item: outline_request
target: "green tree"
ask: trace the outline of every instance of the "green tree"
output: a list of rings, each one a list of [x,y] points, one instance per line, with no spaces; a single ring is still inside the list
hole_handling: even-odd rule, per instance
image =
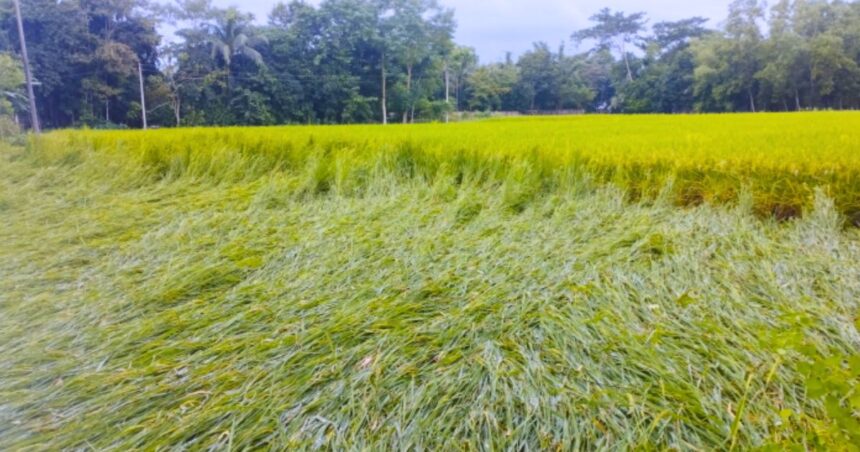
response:
[[[802,109],[801,91],[807,88],[809,80],[809,47],[805,39],[795,32],[793,25],[794,11],[793,7],[794,2],[787,0],[781,0],[771,8],[770,21],[770,34],[762,46],[763,66],[756,76],[764,91],[768,93],[767,100],[770,104],[788,111],[789,98],[794,109],[798,110]]]
[[[696,64],[694,85],[697,99],[697,108],[701,110],[733,111],[740,110],[756,111],[756,97],[758,93],[758,74],[762,67],[762,34],[758,24],[764,17],[764,10],[757,0],[735,0],[731,5],[724,32],[712,34],[693,44]]]
[[[36,95],[41,117],[47,127],[63,127],[82,123],[98,123],[111,122],[137,126],[132,117],[140,110],[136,72],[137,63],[141,62],[148,74],[157,72],[159,36],[156,30],[157,23],[148,3],[142,0],[83,0],[72,2],[48,0],[32,0],[22,3],[22,13],[33,73],[37,83]],[[13,18],[5,9],[0,8],[0,31],[4,36],[0,43],[8,46],[7,51],[17,52],[18,40]]]
[[[834,108],[843,108],[848,97],[855,96],[860,88],[860,68],[857,61],[850,58],[844,51],[845,44],[842,37],[829,33],[825,33],[813,38],[809,44],[809,58],[811,62],[811,79],[816,91],[815,95],[828,106]]]
[[[549,48],[545,42],[534,43],[533,48],[518,59],[517,64],[520,75],[517,88],[518,97],[526,102],[520,104],[519,109],[524,110],[547,110],[552,109],[552,104],[554,104],[558,81],[556,75],[557,56]]]
[[[183,40],[179,45],[171,46],[168,54],[171,64],[166,67],[164,80],[168,85],[172,94],[171,104],[174,108],[174,117],[182,115],[186,124],[268,124],[276,122],[265,90],[276,82],[272,77],[268,77],[262,51],[267,43],[260,30],[252,23],[253,17],[234,8],[220,9],[213,7],[208,0],[186,0],[172,5],[171,10],[173,20],[182,26],[177,33]]]
[[[375,121],[385,116],[376,110],[377,103],[382,104],[381,83],[382,50],[379,35],[378,5],[368,1],[354,0],[326,0],[317,9],[299,1],[277,6],[270,16],[271,67],[280,85],[270,94],[291,111],[281,109],[280,117],[306,122],[346,123]]]
[[[629,48],[641,43],[641,34],[647,21],[644,13],[639,12],[628,15],[621,12],[613,12],[608,8],[604,8],[589,19],[596,24],[593,27],[576,32],[571,37],[578,42],[589,40],[596,40],[599,48],[612,49],[619,53],[625,65],[627,81],[632,81],[634,76],[631,66]]]
[[[758,22],[764,19],[764,6],[757,0],[735,0],[730,6],[728,18],[726,24],[726,31],[730,40],[730,43],[726,57],[730,60],[730,65],[734,73],[733,84],[738,91],[745,91],[749,100],[749,107],[752,112],[756,111],[755,97],[756,93],[756,76],[761,66],[761,49],[762,35]]]
[[[213,56],[222,64],[226,73],[228,90],[232,85],[231,80],[234,69],[234,59],[241,56],[259,66],[264,66],[262,54],[254,47],[265,42],[264,38],[257,35],[256,31],[252,25],[253,15],[241,12],[233,6],[225,10],[215,10],[213,21],[207,24],[208,33],[207,40]]]
[[[653,25],[653,35],[645,38],[645,56],[641,59],[642,67],[639,78],[620,87],[621,97],[624,101],[620,108],[623,112],[650,112],[675,113],[692,111],[694,106],[693,79],[694,66],[693,55],[689,48],[691,42],[707,34],[708,30],[704,26],[707,20],[703,18],[696,17],[672,22],[661,22]]]
[[[0,53],[0,137],[4,137],[16,135],[19,131],[17,120],[16,111],[26,110],[26,100],[22,88],[24,84],[24,74],[20,62],[11,55],[6,53]]]
[[[722,30],[706,31],[702,17],[655,24],[647,36],[645,15],[601,10],[591,18],[593,25],[572,35],[577,42],[595,43],[585,54],[569,55],[540,43],[517,60],[481,66],[473,49],[455,45],[453,13],[434,0],[295,0],[274,6],[266,26],[253,23],[252,16],[234,8],[218,9],[208,0],[175,0],[166,6],[142,0],[27,0],[22,5],[41,115],[49,128],[82,124],[138,126],[140,118],[138,63],[144,71],[151,121],[158,125],[386,122],[395,115],[404,122],[441,119],[452,109],[509,110],[548,110],[579,109],[606,112],[748,111],[782,109],[860,107],[860,2],[835,0],[778,0],[765,23],[765,10],[758,0],[734,0]],[[8,0],[0,0],[0,52],[16,55],[18,36]],[[179,40],[161,47],[157,27],[162,19],[176,29]]]
[[[10,117],[14,115],[16,106],[21,106],[24,95],[22,88],[24,84],[24,75],[19,61],[11,55],[6,53],[0,53],[0,116],[5,116]]]
[[[432,87],[442,79],[443,65],[438,62],[453,50],[452,37],[454,28],[453,11],[443,8],[434,0],[384,0],[380,9],[382,29],[380,34],[385,47],[385,53],[402,69],[402,77],[395,88],[397,94],[403,122],[414,120],[416,104],[422,97],[426,98]],[[424,86],[414,83],[416,80],[424,82]]]
[[[519,79],[513,96],[518,110],[556,110],[585,108],[593,99],[596,93],[590,88],[584,72],[588,62],[585,56],[568,57],[564,52],[563,44],[557,52],[553,52],[546,43],[540,42],[534,45],[533,49],[525,53],[518,59]]]
[[[456,46],[449,57],[451,76],[451,82],[453,85],[453,89],[455,100],[455,110],[460,111],[462,107],[462,102],[471,77],[478,67],[478,58],[474,49],[469,47]]]
[[[516,65],[499,63],[478,67],[469,75],[467,88],[468,106],[471,110],[486,111],[494,111],[502,109],[504,97],[511,93],[518,80],[519,72]]]

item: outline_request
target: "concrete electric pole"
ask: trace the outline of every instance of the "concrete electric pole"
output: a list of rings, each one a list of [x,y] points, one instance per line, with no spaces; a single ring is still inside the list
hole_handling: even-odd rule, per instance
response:
[[[147,124],[146,107],[144,89],[144,82],[141,63],[138,59],[138,70],[139,80],[140,94],[142,117],[142,122],[143,128],[145,131],[148,127]]]
[[[36,134],[40,133],[41,129],[37,111],[33,87],[33,79],[29,63],[22,18],[20,7],[19,0],[14,0],[14,4],[16,12],[19,37],[21,49],[21,53],[24,67],[29,101],[29,105],[31,120],[31,126]]]

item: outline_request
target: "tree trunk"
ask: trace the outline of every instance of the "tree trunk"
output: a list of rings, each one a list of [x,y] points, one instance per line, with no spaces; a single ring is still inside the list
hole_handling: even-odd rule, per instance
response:
[[[633,77],[629,61],[628,55],[626,51],[626,48],[622,43],[621,48],[622,54],[625,64],[627,74],[627,78],[628,82],[632,82],[633,81]]]
[[[750,106],[751,112],[755,113],[756,111],[756,107],[752,90],[751,88],[748,88],[748,93],[750,104]]]
[[[388,123],[387,118],[388,114],[387,109],[387,86],[385,64],[385,57],[383,53],[381,63],[381,102],[382,124],[385,125]]]
[[[176,127],[179,127],[181,124],[181,100],[178,95],[174,98],[173,107]]]
[[[449,109],[450,103],[450,81],[448,69],[448,65],[446,64],[444,69],[445,89],[445,99],[446,107],[445,118],[445,122],[448,123],[450,119],[450,107]]]
[[[799,91],[796,87],[795,89],[795,106],[797,111],[801,111],[802,109],[799,96]]]
[[[627,74],[628,83],[633,81],[633,77],[631,69],[629,63],[629,59],[626,53],[625,51],[624,58]]]
[[[461,97],[462,87],[461,89],[462,82],[462,78],[458,76],[456,89],[455,92],[455,102],[456,106],[455,107],[458,114],[461,110]]]
[[[411,83],[412,81],[412,64],[407,65],[407,94],[409,101],[410,106],[412,102],[411,96],[412,97]],[[402,122],[405,124],[408,122],[409,108],[405,108],[403,114],[403,118]]]
[[[812,67],[810,67],[809,81],[810,83],[810,104],[812,109],[815,110],[817,106],[816,97],[816,90],[815,81],[813,75]]]

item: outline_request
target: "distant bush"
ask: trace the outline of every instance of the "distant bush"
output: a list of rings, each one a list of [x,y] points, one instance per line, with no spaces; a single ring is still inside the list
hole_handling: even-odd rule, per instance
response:
[[[84,120],[82,125],[86,128],[96,130],[123,130],[128,129],[128,126],[124,124],[120,124],[109,121],[106,121],[102,119],[88,119]]]

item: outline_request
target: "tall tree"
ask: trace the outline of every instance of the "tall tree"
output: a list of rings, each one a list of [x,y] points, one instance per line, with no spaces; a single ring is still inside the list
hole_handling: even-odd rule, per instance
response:
[[[456,111],[460,111],[462,107],[462,102],[469,78],[478,66],[478,58],[474,49],[470,47],[457,46],[452,52],[449,57],[451,76],[455,100],[454,107]]]
[[[150,5],[142,0],[82,0],[73,2],[48,0],[30,0],[22,3],[24,26],[34,76],[39,83],[36,93],[40,106],[40,116],[47,127],[62,127],[83,123],[100,124],[108,122],[135,124],[134,116],[139,110],[137,79],[134,74],[139,60],[149,72],[157,72],[159,36],[156,30],[156,21],[150,10]],[[0,41],[18,45],[10,17],[0,9],[0,24],[6,37]]]
[[[653,27],[653,34],[645,38],[645,56],[641,59],[642,67],[640,75],[635,81],[626,83],[620,88],[623,104],[619,105],[621,110],[627,112],[650,112],[673,113],[692,111],[694,107],[693,86],[693,76],[694,66],[693,55],[689,48],[691,42],[707,34],[708,30],[704,26],[707,20],[703,18],[695,17],[678,21],[657,23]]]
[[[809,80],[809,49],[807,41],[796,33],[793,26],[794,14],[794,3],[790,0],[781,0],[772,7],[769,22],[770,31],[762,47],[763,64],[761,69],[756,75],[757,80],[761,83],[763,89],[767,94],[766,99],[771,105],[785,110],[789,110],[789,102],[796,111],[803,108],[801,91],[805,90]]]
[[[694,44],[693,49],[697,66],[695,70],[695,84],[696,94],[699,99],[698,105],[699,109],[724,111],[741,110],[756,112],[756,98],[759,88],[757,75],[762,67],[762,33],[758,23],[764,19],[764,7],[756,0],[735,0],[731,5],[724,32],[712,34]]]
[[[589,19],[596,24],[590,28],[578,31],[572,35],[572,39],[578,42],[589,40],[596,40],[599,48],[611,48],[618,52],[621,56],[626,68],[626,76],[628,81],[632,81],[634,77],[630,62],[629,48],[641,42],[641,34],[647,21],[645,13],[639,12],[627,15],[622,12],[613,12],[608,8],[604,8]]]
[[[264,64],[262,55],[254,46],[264,44],[265,39],[257,34],[252,24],[253,15],[241,12],[233,6],[225,10],[216,10],[212,22],[207,24],[208,32],[207,41],[211,49],[213,58],[217,58],[223,65],[227,76],[227,82],[228,90],[231,86],[231,78],[233,71],[233,64],[236,57],[244,57],[255,64],[260,66]]]
[[[409,122],[410,118],[414,119],[415,107],[422,94],[427,93],[422,87],[415,87],[416,78],[425,81],[429,80],[429,72],[437,71],[441,75],[441,66],[437,65],[439,59],[450,53],[453,47],[452,38],[454,27],[453,12],[440,6],[436,0],[388,0],[383,2],[383,7],[380,12],[384,18],[382,22],[383,28],[382,35],[387,54],[400,65],[404,73],[402,84],[399,88],[403,123]]]
[[[502,109],[505,96],[509,95],[513,90],[517,82],[519,74],[516,66],[512,64],[498,63],[479,67],[469,74],[467,93],[469,97],[468,106],[471,110],[484,111],[496,111]]]
[[[150,120],[160,125],[386,122],[394,116],[405,122],[446,118],[451,109],[506,110],[548,110],[581,109],[604,112],[657,112],[786,110],[808,108],[860,108],[860,2],[839,0],[776,0],[767,19],[760,0],[734,0],[721,30],[708,31],[702,18],[657,23],[647,33],[645,15],[601,10],[592,17],[593,25],[572,35],[579,42],[595,43],[590,50],[572,56],[541,43],[515,60],[509,55],[505,62],[480,65],[474,50],[455,45],[453,13],[432,0],[294,0],[274,6],[266,26],[254,23],[251,16],[236,9],[218,9],[208,0],[174,0],[166,6],[143,0],[28,0],[22,3],[23,23],[37,84],[36,94],[46,126],[138,126],[142,112],[137,67],[142,66]],[[9,0],[0,0],[0,51],[17,56],[19,39]],[[160,48],[159,21],[167,22],[179,39]]]
[[[725,27],[730,43],[726,57],[730,59],[731,64],[734,75],[734,83],[746,91],[751,111],[756,112],[755,98],[757,81],[755,77],[761,66],[761,53],[762,34],[758,23],[763,20],[765,12],[764,7],[758,0],[734,0],[729,9],[729,14]]]

